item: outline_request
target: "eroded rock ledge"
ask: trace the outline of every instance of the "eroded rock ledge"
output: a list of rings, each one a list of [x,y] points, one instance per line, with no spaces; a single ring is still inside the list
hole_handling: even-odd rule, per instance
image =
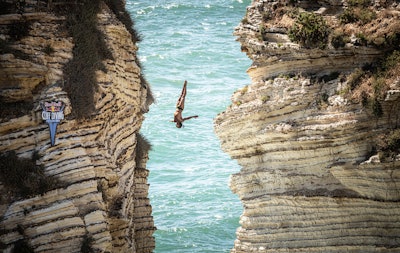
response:
[[[34,156],[36,165],[44,169],[44,179],[53,178],[58,182],[47,191],[27,197],[13,196],[12,191],[0,181],[0,251],[33,250],[37,252],[92,252],[152,252],[155,246],[153,235],[155,229],[148,197],[147,171],[146,167],[148,144],[139,131],[152,98],[140,68],[136,53],[138,49],[129,27],[123,24],[109,3],[121,4],[125,1],[2,1],[2,8],[8,7],[11,12],[0,15],[1,46],[0,57],[0,96],[1,100],[0,135],[0,152],[3,157],[9,151],[13,151],[21,159],[30,159]],[[71,95],[65,91],[65,65],[73,59],[77,38],[72,37],[68,29],[71,24],[66,15],[55,12],[56,7],[67,11],[75,5],[82,9],[94,3],[99,4],[99,12],[95,14],[94,21],[102,40],[111,55],[103,60],[100,67],[94,72],[97,87],[91,95],[95,111],[85,117],[78,118],[74,115],[75,105],[71,103]],[[57,100],[65,103],[65,119],[58,126],[55,146],[50,145],[49,126],[42,120],[40,102]],[[86,69],[76,76],[88,74]]]
[[[400,89],[398,73],[385,76],[385,88],[381,95],[372,97],[380,106],[378,111],[372,104],[367,79],[375,78],[370,74],[357,79],[355,86],[360,85],[366,89],[363,103],[359,98],[360,88],[353,87],[355,72],[366,66],[379,65],[387,53],[398,48],[380,46],[372,41],[361,45],[357,38],[357,32],[363,32],[376,40],[378,31],[388,34],[392,32],[377,29],[373,32],[362,30],[377,24],[370,20],[368,24],[352,23],[342,24],[339,17],[357,1],[301,1],[254,0],[247,9],[247,14],[234,32],[253,64],[248,70],[252,83],[236,92],[232,97],[232,105],[215,118],[215,132],[220,137],[222,149],[240,164],[241,171],[231,176],[230,187],[241,199],[244,209],[237,232],[237,238],[232,252],[396,252],[400,250],[400,159],[397,148],[386,158],[378,143],[390,132],[397,131],[399,124]],[[319,14],[326,20],[332,31],[342,29],[349,40],[337,49],[329,42],[324,48],[308,48],[289,40],[288,31],[296,21],[291,11]],[[381,24],[397,23],[400,12],[398,3],[387,1],[359,1],[365,3]],[[394,34],[400,34],[400,28]]]

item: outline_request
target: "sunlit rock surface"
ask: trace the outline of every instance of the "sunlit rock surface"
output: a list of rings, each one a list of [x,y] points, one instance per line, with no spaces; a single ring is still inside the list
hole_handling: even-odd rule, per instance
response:
[[[348,5],[347,1],[264,1],[256,0],[251,3],[242,22],[236,29],[235,34],[253,64],[247,71],[253,83],[233,93],[231,106],[215,118],[215,131],[221,141],[222,149],[240,164],[241,171],[231,176],[230,187],[239,197],[244,207],[232,252],[398,252],[400,248],[400,160],[398,155],[390,160],[380,159],[376,149],[379,136],[399,127],[400,105],[398,75],[390,84],[385,97],[381,100],[383,115],[379,116],[344,92],[349,85],[348,76],[358,68],[378,62],[384,53],[382,48],[370,46],[361,46],[351,42],[337,49],[329,45],[325,48],[305,48],[291,41],[287,33],[294,21],[286,12],[291,6],[290,2],[300,2],[295,6],[302,11],[321,13],[331,26],[340,24],[338,17]],[[396,23],[399,19],[399,5],[388,1],[376,1],[369,7],[377,11],[392,13],[378,22],[384,23]],[[264,30],[264,35],[260,35],[260,30]],[[345,29],[357,29],[349,26]]]
[[[67,23],[66,17],[47,10],[52,1],[26,1],[24,8],[15,14],[0,15],[0,40],[9,42],[9,49],[2,48],[0,59],[0,95],[1,99],[0,138],[0,154],[14,150],[19,158],[30,158],[34,153],[40,155],[36,163],[42,166],[47,177],[53,177],[59,181],[59,186],[40,195],[23,198],[11,196],[4,185],[0,183],[0,252],[12,252],[17,243],[22,241],[36,252],[78,252],[89,247],[96,252],[152,252],[155,246],[153,235],[155,229],[148,194],[147,151],[141,146],[139,131],[149,106],[148,89],[144,84],[136,54],[138,49],[132,35],[105,3],[100,2],[100,11],[96,16],[97,28],[103,35],[103,39],[113,58],[103,61],[104,69],[96,71],[95,76],[98,87],[94,95],[96,113],[82,119],[73,116],[74,107],[67,92],[63,88],[65,66],[73,57],[74,40],[66,29]],[[50,145],[49,126],[42,120],[40,102],[58,100],[65,103],[65,119],[58,124],[55,147]],[[10,24],[29,21],[29,33],[25,36],[10,41]],[[6,1],[13,7],[16,1]]]

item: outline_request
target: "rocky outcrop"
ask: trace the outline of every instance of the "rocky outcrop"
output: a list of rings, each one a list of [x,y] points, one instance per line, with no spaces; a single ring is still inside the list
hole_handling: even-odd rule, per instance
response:
[[[353,1],[301,1],[255,0],[247,9],[246,16],[235,32],[242,47],[254,64],[247,71],[253,83],[235,92],[232,98],[232,105],[215,118],[215,132],[220,137],[222,149],[240,164],[241,171],[231,176],[230,187],[239,197],[244,207],[234,247],[231,252],[396,252],[400,250],[400,197],[400,159],[398,146],[390,151],[381,147],[387,147],[388,135],[398,131],[400,114],[399,83],[398,73],[380,72],[384,78],[384,87],[379,94],[370,91],[377,86],[375,78],[386,54],[398,48],[387,43],[385,48],[370,40],[361,45],[356,32],[363,32],[370,38],[377,38],[377,33],[367,29],[377,24],[372,20],[361,25],[361,21],[350,23],[342,21],[344,13],[357,8]],[[300,13],[322,15],[330,30],[329,40],[326,45],[313,47],[305,45],[290,38],[290,30],[296,22],[296,16]],[[398,22],[400,11],[398,4],[387,1],[364,2],[379,22],[393,25]],[[332,39],[336,30],[344,31],[343,35],[349,39],[338,48]],[[354,79],[355,73],[364,69],[363,76]],[[393,135],[391,141],[398,144],[399,138]],[[400,28],[394,34],[400,34]]]
[[[153,235],[155,230],[149,201],[146,164],[149,145],[139,133],[144,117],[152,100],[150,89],[144,79],[136,54],[138,49],[130,27],[126,27],[118,18],[123,10],[115,11],[116,1],[78,1],[73,2],[47,1],[24,1],[23,8],[14,1],[3,1],[9,12],[0,16],[1,44],[0,67],[0,96],[1,100],[0,137],[0,151],[3,166],[10,150],[22,161],[32,158],[38,167],[42,168],[41,181],[52,179],[54,183],[42,190],[40,194],[26,193],[23,197],[7,186],[11,179],[0,182],[0,246],[4,253],[19,249],[28,248],[37,252],[78,252],[92,250],[99,252],[152,252],[155,246]],[[110,55],[106,56],[92,74],[96,85],[93,94],[87,94],[87,108],[92,100],[94,111],[78,118],[74,113],[78,105],[70,97],[79,92],[80,86],[75,86],[73,94],[64,87],[71,77],[66,77],[66,65],[77,57],[76,51],[79,41],[70,34],[71,22],[68,18],[68,13],[93,3],[98,4],[98,11],[94,16],[95,26]],[[65,119],[58,124],[55,146],[51,146],[48,125],[42,120],[40,103],[53,100],[62,101],[65,105]],[[86,80],[84,75],[91,75],[85,67],[76,75],[78,80]],[[21,184],[27,178],[21,178]],[[16,34],[16,27],[20,28]]]

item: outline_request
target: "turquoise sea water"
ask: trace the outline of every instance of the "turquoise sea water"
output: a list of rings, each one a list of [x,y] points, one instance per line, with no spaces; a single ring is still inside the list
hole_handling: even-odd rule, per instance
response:
[[[232,92],[250,82],[245,70],[250,66],[250,60],[240,50],[240,45],[232,34],[235,26],[239,24],[251,0],[201,0],[195,1],[127,0],[127,8],[135,22],[135,27],[142,36],[143,40],[139,45],[139,54],[146,78],[150,83],[157,102],[152,105],[142,128],[142,133],[151,143],[153,147],[147,167],[150,171],[150,196],[155,224],[159,230],[155,233],[156,243],[155,252],[229,252],[235,240],[235,233],[242,210],[241,203],[228,187],[229,176],[239,171],[239,165],[220,150],[220,144],[213,131],[213,119],[229,105]],[[180,93],[184,80],[188,80],[188,91],[183,117],[198,114],[199,118],[185,122],[182,129],[177,129],[173,123],[169,122],[173,117],[176,101]]]

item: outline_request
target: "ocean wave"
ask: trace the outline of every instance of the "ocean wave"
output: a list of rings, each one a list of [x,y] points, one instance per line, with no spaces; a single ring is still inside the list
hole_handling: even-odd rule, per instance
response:
[[[180,252],[184,253],[227,252],[232,248],[241,210],[241,205],[237,197],[233,195],[228,187],[229,175],[241,170],[238,164],[220,150],[219,143],[213,131],[213,118],[230,104],[230,96],[238,88],[249,82],[246,70],[251,63],[244,53],[240,52],[240,45],[232,35],[233,30],[238,24],[245,13],[250,0],[200,0],[196,1],[176,0],[127,0],[127,7],[131,12],[137,29],[143,37],[143,41],[139,43],[139,56],[143,63],[143,71],[152,87],[153,94],[158,102],[152,105],[140,130],[152,144],[147,167],[149,171],[150,196],[155,224],[158,229],[155,234],[157,246],[154,253]],[[188,81],[188,88],[184,116],[198,114],[199,118],[184,122],[185,128],[179,130],[170,121],[173,116],[176,101],[180,93],[184,79]]]

